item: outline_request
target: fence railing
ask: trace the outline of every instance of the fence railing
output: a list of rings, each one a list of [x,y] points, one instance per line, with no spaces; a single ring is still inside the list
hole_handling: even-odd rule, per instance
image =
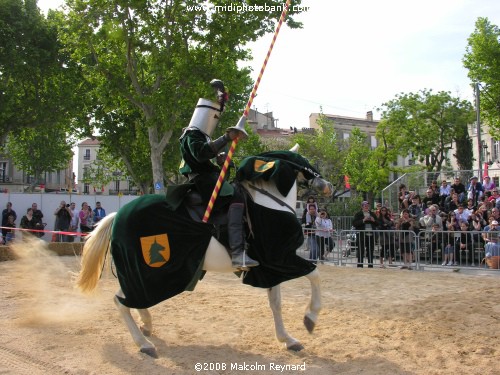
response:
[[[500,256],[500,232],[454,231],[420,231],[417,235],[414,231],[386,230],[363,231],[355,230],[338,230],[333,232],[332,241],[324,237],[316,236],[319,230],[304,228],[304,245],[297,250],[297,254],[314,262],[330,262],[340,266],[396,267],[400,267],[420,270],[433,267],[488,269],[485,260],[488,256]]]

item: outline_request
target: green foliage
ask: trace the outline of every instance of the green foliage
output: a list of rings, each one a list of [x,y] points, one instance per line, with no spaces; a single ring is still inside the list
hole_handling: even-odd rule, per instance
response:
[[[348,143],[347,154],[344,166],[344,174],[349,176],[349,181],[356,191],[369,193],[373,194],[378,192],[388,184],[389,170],[383,157],[383,148],[372,150],[368,142],[367,137],[359,128],[354,128],[351,133]]]
[[[353,194],[350,198],[336,201],[326,205],[326,208],[329,214],[333,218],[340,216],[352,216],[360,210],[361,204],[364,199],[361,195]],[[344,229],[349,229],[348,227]]]
[[[463,60],[464,67],[469,70],[468,75],[472,82],[481,84],[481,97],[480,104],[481,116],[489,126],[493,136],[499,139],[500,127],[500,30],[498,26],[491,23],[488,18],[477,18],[474,32],[470,35]]]
[[[417,93],[402,94],[396,95],[395,99],[383,104],[382,113],[382,122],[378,133],[379,139],[382,132],[388,146],[387,151],[391,149],[400,155],[407,155],[412,153],[416,159],[423,163],[428,171],[439,171],[448,159],[448,152],[452,147],[452,142],[461,137],[466,137],[463,132],[467,125],[473,119],[474,113],[470,103],[451,96],[449,92],[439,92],[435,94],[430,90],[423,89]],[[393,152],[391,159],[395,158]]]
[[[69,61],[68,55],[63,52],[58,37],[60,19],[58,13],[51,13],[51,18],[47,19],[40,13],[35,0],[0,0],[0,141],[5,139],[12,131],[27,127],[42,129],[56,124],[68,127],[69,121],[79,110],[79,93],[87,91],[79,76],[77,66]]]

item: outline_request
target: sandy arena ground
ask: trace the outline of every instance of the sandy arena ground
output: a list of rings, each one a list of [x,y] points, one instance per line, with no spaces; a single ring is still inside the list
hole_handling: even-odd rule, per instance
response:
[[[104,276],[99,285],[99,292],[94,297],[84,297],[72,288],[70,271],[78,271],[78,258],[49,256],[45,253],[29,255],[27,259],[0,262],[0,374],[112,374],[276,374],[271,365],[304,365],[306,370],[286,370],[281,373],[329,374],[500,374],[500,277],[468,275],[457,272],[421,272],[391,269],[358,269],[321,265],[323,307],[316,330],[311,336],[302,325],[303,314],[310,290],[307,279],[303,278],[286,283],[282,287],[284,320],[290,334],[301,341],[306,348],[300,353],[288,352],[275,338],[272,318],[265,290],[244,286],[233,274],[207,274],[194,293],[185,293],[152,308],[154,331],[152,340],[158,348],[159,358],[155,359],[139,353],[111,300],[119,285],[112,275]],[[217,369],[197,372],[194,367],[198,362]],[[233,365],[246,366],[247,370],[230,370]],[[257,364],[261,370],[251,370]]]

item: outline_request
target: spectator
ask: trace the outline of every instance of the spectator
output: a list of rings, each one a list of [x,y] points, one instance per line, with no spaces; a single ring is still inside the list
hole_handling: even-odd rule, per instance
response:
[[[378,202],[375,205],[375,215],[377,218],[377,219],[379,218],[381,213],[382,203]]]
[[[16,218],[17,220],[17,215],[15,211],[12,208],[12,204],[11,202],[7,202],[6,207],[2,212],[2,227],[6,227],[9,225],[7,225],[9,221],[9,216],[13,216],[15,222]],[[6,235],[7,233],[11,231],[11,230],[2,228],[2,235],[5,241]]]
[[[72,213],[71,222],[69,227],[69,231],[74,233],[78,232],[80,219],[79,216],[79,211],[76,207],[76,206],[75,202],[71,202],[70,206],[70,210]],[[68,239],[67,237],[68,242],[74,242],[75,240],[76,235],[68,235]]]
[[[399,193],[398,197],[399,205],[399,209],[402,210],[408,208],[409,204],[409,193],[407,193],[406,189],[406,185],[402,184],[400,184],[399,187]]]
[[[357,237],[358,247],[358,263],[356,267],[363,268],[365,249],[368,260],[368,268],[373,268],[373,253],[375,245],[374,234],[373,230],[377,229],[377,219],[374,213],[370,211],[369,204],[366,200],[362,204],[362,209],[354,215],[353,222],[354,229],[361,231]]]
[[[96,202],[96,207],[93,211],[94,215],[93,214],[94,220],[94,222],[97,223],[103,218],[107,215],[106,214],[105,209],[101,206],[101,202]]]
[[[71,222],[73,213],[70,209],[70,205],[63,200],[60,204],[55,210],[54,215],[56,216],[55,231],[59,231],[68,232]],[[57,242],[67,242],[67,235],[57,235]]]
[[[378,218],[378,228],[383,231],[380,235],[380,256],[379,254],[380,264],[381,268],[386,268],[384,264],[384,259],[388,261],[388,264],[392,264],[393,259],[395,255],[394,242],[394,233],[395,225],[392,216],[387,207],[383,206],[380,210],[380,215]]]
[[[428,237],[426,237],[430,246],[429,247],[430,254],[426,254],[430,257],[431,262],[435,253],[440,250],[444,250],[443,239],[443,234],[442,230],[443,228],[438,224],[433,224],[431,230],[431,232]]]
[[[478,180],[478,176],[474,176],[470,178],[470,183],[467,194],[467,199],[472,199],[473,203],[473,207],[477,208],[480,201],[484,193],[484,190],[482,185]]]
[[[486,242],[485,249],[486,256],[489,256],[486,254],[491,254],[492,252],[497,251],[499,245],[498,240],[500,228],[499,229],[499,224],[496,220],[492,220],[489,226],[485,227],[483,234],[483,238]]]
[[[414,227],[415,229],[415,221],[410,217],[408,208],[401,212],[401,217],[396,225],[396,229],[402,231],[399,234],[399,240],[400,250],[403,260],[404,264],[400,269],[412,269],[411,265],[412,259],[412,244],[415,238]]]
[[[474,211],[470,211],[467,209],[465,204],[460,204],[460,206],[454,211],[455,217],[457,220],[459,226],[460,226],[462,222],[467,223],[468,225],[469,218],[471,214]]]
[[[465,198],[465,194],[466,190],[465,186],[461,181],[459,177],[454,178],[454,182],[451,186],[451,187],[455,192],[458,196],[459,202],[463,202]]]
[[[315,232],[316,226],[315,222],[317,217],[316,206],[310,203],[308,211],[305,216],[303,224],[305,225],[305,228],[310,229],[305,231],[307,238],[307,245],[310,252],[310,258],[313,263],[316,263],[318,258],[318,246],[316,238],[316,230]]]
[[[317,214],[319,210],[318,204],[313,196],[309,196],[306,203],[306,212],[310,211],[309,210],[309,206],[311,205],[315,205],[314,206]]]
[[[444,209],[445,205],[446,198],[450,196],[451,192],[451,187],[447,182],[446,180],[443,180],[439,189],[440,205],[441,208]]]
[[[454,262],[451,264],[449,263],[448,265],[454,265],[454,266],[458,265],[457,260],[462,264],[462,256],[465,252],[466,257],[466,261],[467,263],[469,253],[472,254],[472,249],[473,241],[472,234],[469,230],[467,223],[463,222],[460,225],[460,237],[456,238],[454,251]]]
[[[89,207],[87,202],[83,202],[81,206],[81,209],[79,213],[80,227],[81,233],[84,234],[90,233],[92,231],[91,224],[92,212]]]
[[[33,217],[35,218],[36,222],[36,229],[38,230],[42,230],[44,229],[46,224],[44,223],[43,222],[43,218],[44,216],[41,210],[38,209],[37,203],[33,203],[32,205],[33,213]],[[38,237],[42,237],[46,234],[43,232],[36,232]]]
[[[334,247],[332,246],[330,250],[330,245],[333,244],[332,234],[333,232],[333,225],[331,220],[328,216],[326,210],[320,209],[319,212],[319,216],[316,217],[315,221],[315,225],[317,229],[316,233],[316,237],[318,244],[320,260],[326,259],[328,253]]]
[[[436,180],[433,180],[430,185],[429,188],[430,189],[433,191],[433,194],[439,196],[440,192],[440,187],[438,185]]]
[[[489,225],[485,226],[482,236],[484,240],[485,243],[487,244],[491,242],[496,243],[498,242],[498,233],[497,233],[500,229],[498,226],[500,224],[495,220],[492,219],[494,218],[490,218],[491,220]]]
[[[422,202],[421,201],[420,195],[417,194],[412,197],[412,203],[409,207],[410,217],[418,221],[422,216],[423,218],[424,210],[424,206]]]
[[[469,226],[470,230],[475,231],[482,231],[486,225],[486,222],[483,217],[479,209],[475,211],[470,214],[469,219]]]
[[[15,230],[12,228],[16,228],[15,219],[13,214],[9,214],[7,218],[7,221],[4,227],[11,228],[13,229],[6,229],[6,233],[3,238],[4,238],[5,245],[14,240],[15,236]]]
[[[451,199],[446,199],[447,203],[445,203],[445,210],[446,212],[450,212],[454,211],[462,204],[459,199],[459,195],[457,193],[453,192],[451,195]]]
[[[444,230],[447,230],[451,232],[458,231],[460,228],[458,221],[456,217],[455,212],[450,212],[448,215],[444,228]]]
[[[484,176],[484,179],[482,184],[484,189],[484,192],[486,192],[494,190],[496,186],[495,187],[495,183],[491,180],[489,176]]]
[[[470,210],[474,210],[478,207],[474,207],[474,204],[472,199],[468,199],[467,202],[466,208],[470,211]],[[487,202],[483,203],[487,206],[488,204]]]
[[[33,215],[33,210],[31,207],[27,209],[27,213],[21,218],[20,227],[24,229],[37,229],[36,223],[37,223],[35,218]],[[37,238],[37,233],[35,232],[31,232],[27,231],[22,233],[24,238],[24,235],[33,235]]]
[[[422,200],[425,210],[426,209],[430,208],[430,206],[439,204],[439,194],[435,194],[431,187],[426,190],[426,195]]]
[[[498,188],[496,186],[495,188],[491,190],[491,194],[488,198],[488,201],[493,203],[495,206],[500,196],[498,192]]]
[[[435,224],[439,224],[441,227],[443,224],[442,219],[440,215],[438,215],[438,206],[436,205],[431,205],[429,208],[428,214],[421,218],[419,221],[420,226],[425,229],[429,231],[432,229],[432,225]]]

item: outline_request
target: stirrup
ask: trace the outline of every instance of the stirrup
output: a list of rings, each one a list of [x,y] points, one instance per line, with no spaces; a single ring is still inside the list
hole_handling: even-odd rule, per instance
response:
[[[240,252],[242,253],[232,255],[232,267],[236,269],[247,271],[249,268],[254,267],[259,265],[259,262],[254,260],[248,256],[247,256],[245,251]]]

